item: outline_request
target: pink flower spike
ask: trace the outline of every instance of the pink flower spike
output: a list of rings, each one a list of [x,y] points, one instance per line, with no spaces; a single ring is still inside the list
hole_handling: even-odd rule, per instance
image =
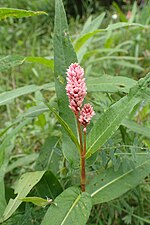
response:
[[[82,67],[77,63],[72,63],[67,70],[67,81],[66,90],[69,100],[69,106],[75,114],[76,116],[80,110],[81,109],[84,98],[87,93],[86,91],[86,87],[84,75],[84,71]]]
[[[86,127],[90,122],[91,118],[95,115],[95,113],[92,106],[88,103],[87,105],[86,103],[80,112],[80,114],[79,121],[82,126],[84,126],[84,130],[86,133]]]

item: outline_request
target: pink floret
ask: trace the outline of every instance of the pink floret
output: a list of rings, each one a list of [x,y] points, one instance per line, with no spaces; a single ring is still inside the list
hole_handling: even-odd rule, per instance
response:
[[[81,109],[84,98],[87,93],[86,91],[86,87],[84,75],[84,71],[82,67],[77,63],[72,63],[67,70],[67,81],[66,90],[69,100],[69,106],[76,115],[77,115],[80,110]]]
[[[86,103],[80,112],[80,115],[79,120],[80,124],[85,127],[89,124],[91,119],[95,114],[95,113],[92,106],[88,103],[87,105]]]

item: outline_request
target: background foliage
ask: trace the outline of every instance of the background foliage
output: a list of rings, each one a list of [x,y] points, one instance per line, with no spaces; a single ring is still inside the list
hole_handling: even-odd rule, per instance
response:
[[[54,198],[66,188],[79,182],[78,173],[78,163],[73,159],[77,156],[61,150],[62,143],[60,125],[54,115],[43,102],[46,98],[51,105],[57,108],[54,86],[53,42],[54,32],[53,24],[54,20],[54,1],[17,1],[2,0],[0,6],[48,12],[48,15],[17,19],[11,18],[0,21],[0,79],[0,111],[1,141],[0,152],[1,178],[5,175],[6,203],[11,198],[15,198],[18,191],[16,184],[22,174],[27,173],[27,177],[24,178],[25,185],[29,184],[28,179],[35,176],[34,171],[49,170],[53,172],[40,173],[36,176],[42,180],[36,180],[26,192],[23,197],[32,190],[29,196],[35,195],[44,198],[49,197]],[[84,1],[81,13],[76,3],[72,4],[73,9],[71,9],[69,1],[64,1],[69,21],[69,28],[73,44],[79,60],[85,69],[88,89],[89,93],[87,98],[93,105],[96,112],[95,122],[109,108],[128,93],[130,88],[134,86],[140,78],[144,77],[149,71],[149,25],[150,21],[149,12],[150,3],[145,1],[143,5],[129,2],[122,5],[113,3],[105,8],[103,4],[99,4],[96,0],[94,7],[92,1]],[[125,120],[123,120],[117,131],[106,142],[102,144],[101,151],[96,152],[92,157],[87,160],[87,169],[89,180],[95,175],[99,176],[104,169],[112,166],[112,173],[122,170],[127,171],[134,166],[138,155],[148,155],[150,146],[150,107],[149,103],[150,95],[149,88],[137,105],[133,99],[132,105],[136,105]],[[144,181],[121,197],[108,203],[104,203],[93,206],[89,220],[87,224],[149,224],[149,176]],[[6,219],[17,206],[17,211],[5,224],[21,224],[23,220],[25,224],[40,224],[48,206],[44,208],[27,203],[22,203],[16,199],[13,204],[14,208],[3,215]],[[138,26],[123,27],[122,23],[118,30],[115,26],[115,22],[129,22],[126,17],[128,10],[132,11],[129,23],[138,23]],[[51,188],[52,183],[58,189],[54,192],[55,188]],[[89,139],[89,148],[93,139]],[[1,189],[3,194],[3,186],[0,182]],[[120,108],[118,104],[116,115]],[[100,28],[106,31],[96,30]],[[46,188],[43,191],[43,183]],[[84,199],[88,201],[88,195]],[[118,184],[119,190],[122,185]],[[117,18],[113,19],[115,13]],[[74,189],[69,191],[74,193]],[[95,204],[100,203],[95,200]],[[32,174],[26,172],[34,172]]]

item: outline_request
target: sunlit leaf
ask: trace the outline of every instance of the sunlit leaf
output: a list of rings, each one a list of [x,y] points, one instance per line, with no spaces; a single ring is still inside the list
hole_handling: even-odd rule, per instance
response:
[[[47,15],[47,13],[42,11],[37,11],[25,10],[21,9],[7,8],[0,8],[0,20],[5,19],[9,17],[13,17],[18,18],[27,17],[40,15],[45,14]]]
[[[87,192],[83,192],[85,193],[80,193],[80,189],[73,187],[67,189],[60,195],[55,199],[55,204],[57,205],[51,205],[46,214],[41,224],[42,225],[70,225],[70,224],[74,225],[78,225],[80,224],[85,225],[88,219],[92,207],[91,203],[91,199]]]

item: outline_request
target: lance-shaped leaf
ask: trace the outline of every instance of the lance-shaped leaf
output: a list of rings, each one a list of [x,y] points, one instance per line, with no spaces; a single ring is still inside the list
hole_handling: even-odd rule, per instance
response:
[[[66,69],[71,65],[69,64],[77,62],[77,58],[72,45],[70,39],[68,32],[68,28],[66,16],[62,1],[63,0],[56,0],[55,3],[55,15],[54,36],[54,67],[55,85],[58,104],[59,112],[59,114],[61,117],[69,126],[76,136],[76,126],[75,119],[72,112],[68,106],[69,104],[68,99],[65,88],[66,86]],[[78,156],[76,153],[76,147],[68,137],[64,131],[63,136],[63,141],[62,146],[63,152],[66,158],[71,161],[74,162],[78,160]]]
[[[47,13],[42,11],[38,11],[24,10],[20,9],[8,8],[0,8],[0,20],[5,19],[9,17],[21,18],[23,17],[38,16],[36,15],[46,14],[47,16]]]
[[[87,86],[88,92],[122,92],[128,93],[130,88],[134,86],[136,83],[136,81],[130,78],[119,76],[115,76],[105,75],[100,77],[96,77],[92,78],[92,77],[87,78]]]
[[[8,204],[4,212],[3,217],[3,221],[7,220],[15,211],[19,206],[22,203],[20,199],[21,199],[27,196],[27,195],[35,185],[39,182],[43,175],[44,175],[45,171],[37,171],[35,172],[30,172],[22,175],[19,180],[15,189],[15,194],[17,194],[16,198],[14,199],[10,199]]]
[[[133,168],[128,168],[125,172],[122,167],[117,171],[115,173],[114,168],[110,168],[106,170],[98,175],[94,177],[94,179],[90,181],[90,183],[87,187],[87,192],[91,194],[93,204],[97,204],[110,201],[121,196],[121,195],[125,193],[129,190],[133,188],[141,182],[150,172],[150,158],[147,154],[146,156],[136,156],[136,160],[135,164]]]
[[[27,197],[20,199],[22,202],[29,202],[41,207],[44,207],[48,205],[49,203],[50,205],[49,201],[40,197],[32,196],[34,197]]]
[[[77,147],[80,152],[80,148],[79,143],[71,128],[69,126],[61,116],[60,117],[58,113],[57,115],[57,113],[49,104],[45,103],[47,106],[54,114],[64,129],[67,134]]]
[[[17,88],[13,90],[5,92],[4,91],[1,95],[0,93],[0,106],[3,105],[4,105],[10,102],[16,98],[22,96],[22,95],[26,95],[33,92],[37,92],[36,91],[44,89],[53,91],[54,89],[54,83],[47,83],[49,84],[44,84],[40,86],[32,85],[28,85],[23,87]]]
[[[41,64],[48,67],[53,71],[54,69],[54,59],[50,59],[42,57],[26,57],[25,61],[26,59],[26,62],[36,63]]]
[[[54,200],[55,205],[51,205],[46,214],[41,224],[42,225],[68,225],[72,224],[73,225],[77,225],[81,224],[83,225],[87,222],[92,206],[91,202],[91,198],[89,194],[85,192],[81,194],[79,189],[74,187],[73,187],[67,189],[60,195]]]
[[[129,95],[124,97],[114,104],[105,112],[101,115],[97,122],[92,129],[87,138],[87,157],[89,157],[101,147],[114,133],[118,128],[123,120],[130,112],[137,103],[141,101],[140,98],[141,93],[143,96],[143,93],[150,81],[150,74],[146,74],[148,75],[144,78],[140,79],[134,87],[130,89]]]

